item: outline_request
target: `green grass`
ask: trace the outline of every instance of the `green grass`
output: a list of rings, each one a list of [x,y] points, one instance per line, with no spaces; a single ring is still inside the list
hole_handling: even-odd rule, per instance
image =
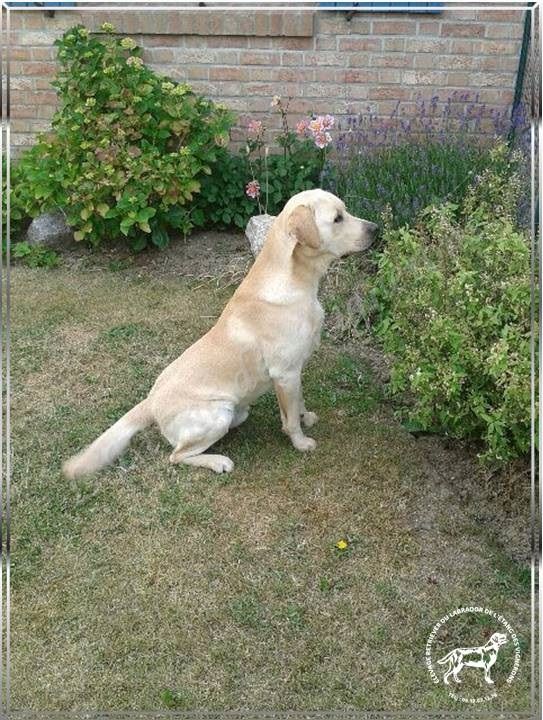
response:
[[[452,492],[444,494],[420,445],[397,424],[372,373],[351,348],[349,352],[326,340],[304,373],[307,405],[318,413],[321,421],[309,432],[318,442],[314,454],[298,454],[283,434],[274,397],[262,397],[247,421],[216,446],[235,461],[234,473],[222,476],[168,463],[168,446],[155,429],[140,435],[119,462],[96,477],[72,482],[60,476],[61,461],[91,440],[146,394],[160,370],[209,327],[234,289],[169,276],[140,278],[131,268],[99,273],[91,268],[43,270],[17,267],[13,271],[13,530],[12,707],[41,710],[142,709],[458,709],[441,687],[433,686],[422,661],[430,628],[443,614],[459,605],[480,602],[505,614],[526,644],[529,633],[529,593],[525,569],[508,559]],[[529,705],[527,649],[517,681],[501,690],[493,708],[523,710]],[[334,547],[344,537],[350,543],[346,552]],[[421,529],[415,521],[422,513],[428,523]]]

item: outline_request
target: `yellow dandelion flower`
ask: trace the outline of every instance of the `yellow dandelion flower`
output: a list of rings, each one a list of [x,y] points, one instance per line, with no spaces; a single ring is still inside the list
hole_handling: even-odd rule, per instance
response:
[[[347,549],[348,545],[348,542],[344,539],[340,539],[336,544],[336,548],[340,549],[338,550],[343,550]]]

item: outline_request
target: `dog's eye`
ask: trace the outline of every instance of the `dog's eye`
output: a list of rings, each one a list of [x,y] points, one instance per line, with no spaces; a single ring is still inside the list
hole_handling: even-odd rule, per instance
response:
[[[343,219],[343,215],[341,214],[339,214],[334,218],[334,222],[337,223],[342,221]]]

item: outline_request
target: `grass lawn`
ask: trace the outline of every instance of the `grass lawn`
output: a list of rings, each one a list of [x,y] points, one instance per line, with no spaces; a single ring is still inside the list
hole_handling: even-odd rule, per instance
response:
[[[441,615],[461,605],[481,604],[501,612],[519,633],[523,653],[519,675],[510,687],[503,684],[513,645],[504,646],[494,672],[502,682],[497,699],[484,709],[526,710],[529,702],[529,573],[499,545],[499,531],[483,512],[474,512],[452,483],[444,481],[427,443],[413,439],[397,422],[372,371],[351,345],[349,351],[326,338],[305,374],[307,404],[321,419],[310,433],[319,443],[314,454],[298,454],[280,430],[279,412],[271,395],[256,404],[247,422],[217,445],[236,463],[234,473],[225,476],[168,463],[168,447],[156,429],[140,434],[120,462],[94,478],[70,482],[60,475],[60,462],[94,438],[147,393],[158,373],[211,325],[234,289],[231,284],[114,263],[101,267],[82,262],[52,270],[14,268],[12,276],[12,411],[14,459],[13,493],[12,708],[41,710],[134,709],[462,709],[431,681],[424,664],[425,640]],[[465,637],[476,645],[482,628],[472,623]],[[334,544],[345,537],[349,548],[341,553]]]

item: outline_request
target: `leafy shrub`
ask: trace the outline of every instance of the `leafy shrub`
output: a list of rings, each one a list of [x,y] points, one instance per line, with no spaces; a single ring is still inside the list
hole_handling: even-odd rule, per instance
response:
[[[61,68],[54,83],[59,93],[60,107],[53,119],[53,131],[42,135],[36,144],[21,160],[19,169],[25,180],[17,185],[18,200],[30,216],[59,207],[65,211],[69,224],[75,228],[75,238],[97,245],[106,239],[126,236],[134,249],[142,249],[149,241],[162,248],[168,241],[168,231],[172,229],[186,232],[191,228],[187,205],[200,189],[200,176],[210,172],[209,164],[215,160],[217,148],[225,144],[233,119],[226,109],[194,94],[188,85],[176,83],[154,73],[143,64],[139,49],[131,38],[116,39],[107,34],[103,39],[93,37],[84,26],[75,26],[56,41]],[[110,25],[103,28],[112,33]]]
[[[19,241],[23,227],[23,213],[18,203],[17,194],[15,190],[19,181],[19,172],[17,163],[12,161],[10,165],[10,258],[19,260],[29,267],[56,267],[59,262],[59,257],[54,250],[38,246],[33,246],[25,241]],[[7,179],[7,163],[6,158],[3,154],[1,159],[2,167],[2,251],[3,258],[7,256],[7,208],[8,202]]]
[[[275,146],[280,148],[280,152],[270,153],[270,143],[266,137],[267,131],[264,121],[252,120],[248,123],[245,149],[236,155],[224,149],[220,152],[209,176],[202,181],[201,194],[195,199],[192,217],[194,224],[235,225],[244,229],[249,218],[257,212],[278,214],[291,195],[319,186],[328,146],[333,142],[329,131],[334,125],[334,118],[329,115],[309,118],[298,123],[295,132],[290,129],[288,121],[289,100],[284,101],[278,95],[272,99],[271,106],[279,112],[281,120],[281,131],[273,138]]]
[[[483,439],[485,447],[484,458],[504,462],[528,451],[530,438],[530,251],[526,238],[515,228],[513,220],[520,190],[519,176],[515,171],[515,159],[508,158],[506,147],[500,143],[491,153],[492,168],[485,170],[472,185],[460,208],[451,203],[429,207],[420,214],[416,225],[393,229],[389,223],[385,233],[386,247],[379,260],[373,291],[378,305],[377,332],[392,360],[390,392],[406,401],[401,412],[411,429],[446,433],[457,438]]]
[[[246,194],[247,182],[253,177],[246,153],[235,154],[225,149],[217,151],[217,160],[211,167],[211,173],[202,179],[200,192],[194,201],[191,210],[191,221],[198,226],[210,225],[227,226],[232,225],[244,229],[250,217],[261,211],[278,214],[288,199],[299,191],[315,188],[318,184],[318,167],[300,153],[286,158],[281,155],[269,155],[267,161],[268,184],[263,173],[258,181],[264,200],[260,208],[255,200]]]
[[[18,164],[11,160],[10,167],[10,219],[11,241],[15,238],[24,215],[14,189],[17,185],[19,181],[19,175]],[[8,200],[7,183],[7,163],[5,155],[2,154],[1,161],[1,168],[2,180],[1,184],[2,200],[2,222],[3,238],[5,238],[7,233],[7,204]]]
[[[58,254],[52,249],[38,245],[34,246],[25,241],[21,241],[14,244],[12,251],[12,257],[20,260],[26,265],[32,268],[43,267],[49,268],[58,267],[60,260]]]

